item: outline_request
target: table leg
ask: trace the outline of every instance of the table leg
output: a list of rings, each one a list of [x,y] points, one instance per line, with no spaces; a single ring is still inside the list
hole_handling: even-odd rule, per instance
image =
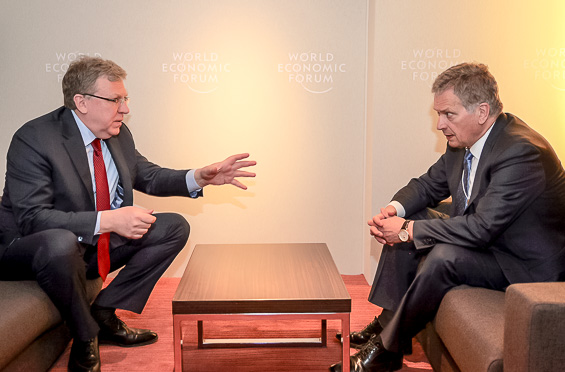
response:
[[[202,349],[204,347],[203,336],[203,321],[199,320],[198,322],[197,320],[197,337],[198,335],[197,341],[197,345],[198,349]]]
[[[173,335],[174,357],[174,372],[182,372],[182,334],[181,321],[180,317],[173,315]]]
[[[322,347],[326,347],[327,345],[327,321],[326,319],[322,319],[321,324],[321,345]]]
[[[349,359],[350,353],[350,340],[349,336],[350,330],[350,315],[348,312],[343,320],[342,318],[342,333],[343,337],[342,350],[343,354],[342,357],[342,372],[350,372],[350,363]]]

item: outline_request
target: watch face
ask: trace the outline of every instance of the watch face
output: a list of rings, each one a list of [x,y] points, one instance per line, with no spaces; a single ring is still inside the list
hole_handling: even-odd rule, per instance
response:
[[[398,233],[399,239],[403,242],[404,242],[408,241],[409,237],[409,235],[407,230],[400,230],[399,235]]]

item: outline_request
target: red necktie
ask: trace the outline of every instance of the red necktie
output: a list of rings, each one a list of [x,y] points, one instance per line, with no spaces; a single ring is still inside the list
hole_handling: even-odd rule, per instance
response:
[[[94,150],[93,155],[93,160],[96,189],[96,203],[97,211],[110,210],[110,197],[106,170],[101,148],[100,139],[96,139],[91,143]],[[99,274],[104,281],[110,270],[109,241],[110,233],[104,233],[99,236],[97,252]]]

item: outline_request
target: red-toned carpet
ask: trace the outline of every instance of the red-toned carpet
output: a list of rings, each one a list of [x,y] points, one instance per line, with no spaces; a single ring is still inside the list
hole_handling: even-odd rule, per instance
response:
[[[326,348],[314,347],[303,348],[291,347],[282,348],[266,347],[219,349],[207,349],[197,350],[196,345],[196,324],[184,323],[183,328],[184,347],[183,352],[183,370],[188,371],[205,371],[209,372],[230,371],[250,372],[317,371],[327,371],[330,364],[340,360],[341,356],[341,345],[334,336],[340,327],[339,321],[327,321],[328,333],[328,344]],[[152,329],[159,334],[159,341],[154,344],[141,347],[127,348],[105,345],[99,346],[103,372],[144,371],[150,372],[173,371],[173,339],[171,301],[181,278],[162,278],[158,283],[149,300],[144,312],[140,315],[124,311],[118,311],[118,315],[131,327]],[[205,336],[224,337],[319,337],[320,325],[318,321],[235,321],[225,322],[204,323]],[[366,301],[371,288],[362,275],[342,276],[352,299],[351,330],[359,330],[372,320],[382,310]],[[407,372],[428,371],[432,370],[419,344],[413,340],[413,354],[405,357],[402,371]],[[70,349],[70,344],[52,368],[51,372],[62,372],[66,370]],[[356,351],[351,349],[352,354]]]

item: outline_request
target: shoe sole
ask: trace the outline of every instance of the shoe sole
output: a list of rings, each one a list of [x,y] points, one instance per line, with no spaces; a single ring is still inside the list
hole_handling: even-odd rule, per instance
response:
[[[351,348],[359,350],[366,344],[360,344],[354,343],[350,341],[350,348]],[[340,333],[336,334],[336,339],[342,343],[344,343],[343,342],[342,338],[338,336],[339,334]]]
[[[99,339],[99,345],[111,345],[123,347],[133,347],[144,346],[152,344],[158,341],[158,337],[154,338],[154,339],[140,343],[129,344],[125,344],[114,341],[108,340]]]
[[[412,355],[413,351],[412,349],[412,345],[410,345],[403,349],[403,355]],[[366,344],[360,344],[352,343],[350,340],[350,348],[357,349],[355,350],[359,350]],[[342,343],[343,343],[342,339],[336,335],[336,339]]]

